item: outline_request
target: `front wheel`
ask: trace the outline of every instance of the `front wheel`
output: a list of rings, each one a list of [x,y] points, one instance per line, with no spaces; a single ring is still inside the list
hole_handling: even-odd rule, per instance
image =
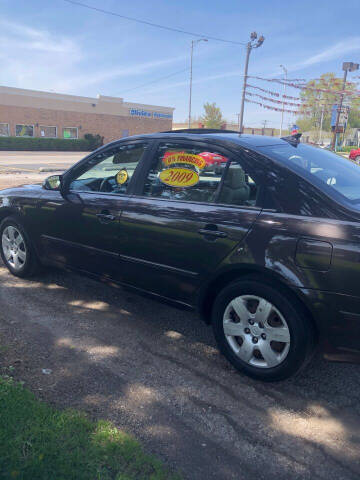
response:
[[[29,277],[38,271],[40,265],[34,249],[28,236],[24,228],[16,218],[8,217],[0,224],[0,254],[5,265],[12,274],[19,277]]]
[[[313,349],[314,343],[314,332],[311,324],[297,304],[292,301],[286,294],[259,280],[250,278],[233,282],[222,290],[216,299],[213,308],[212,323],[215,337],[220,350],[235,368],[253,378],[265,381],[272,381],[283,380],[297,373],[305,363]]]

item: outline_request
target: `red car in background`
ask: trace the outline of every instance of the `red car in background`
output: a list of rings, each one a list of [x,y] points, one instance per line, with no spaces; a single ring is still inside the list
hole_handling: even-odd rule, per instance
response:
[[[221,166],[222,163],[226,163],[228,159],[220,154],[208,152],[203,152],[198,154],[204,159],[206,163],[206,167],[214,167],[214,169],[217,167]]]
[[[360,148],[352,150],[351,150],[349,155],[349,159],[353,160],[357,163],[360,164]]]
[[[198,154],[200,156],[205,160],[206,164],[204,171],[214,171],[217,173],[221,167],[221,165],[226,163],[228,159],[225,157],[219,154],[210,152],[202,152]],[[170,151],[165,153],[164,158],[163,156],[164,159],[169,156],[178,153],[185,153],[183,152],[178,152]]]

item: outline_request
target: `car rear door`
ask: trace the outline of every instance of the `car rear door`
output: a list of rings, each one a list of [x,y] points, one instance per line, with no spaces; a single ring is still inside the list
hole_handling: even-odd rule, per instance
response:
[[[136,287],[185,303],[191,303],[194,293],[201,283],[242,241],[260,212],[259,195],[260,188],[239,163],[239,157],[215,144],[190,141],[160,141],[147,160],[147,168],[142,170],[142,178],[139,178],[135,193],[125,205],[120,222],[122,270],[125,282]],[[228,159],[223,168],[210,171],[201,159],[201,152],[209,152],[222,155]],[[198,177],[197,182],[191,177],[191,171]],[[185,184],[180,184],[185,177]]]
[[[43,254],[48,260],[74,268],[110,278],[121,279],[119,252],[119,224],[121,213],[129,198],[133,181],[136,175],[137,167],[145,156],[149,145],[149,141],[128,141],[106,147],[89,158],[66,174],[70,187],[70,194],[65,200],[58,191],[44,191],[40,203],[39,213],[42,226],[41,245]]]

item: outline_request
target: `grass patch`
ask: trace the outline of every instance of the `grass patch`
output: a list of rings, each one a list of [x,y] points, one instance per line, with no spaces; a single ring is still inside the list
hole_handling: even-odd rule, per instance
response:
[[[31,392],[9,378],[0,378],[0,479],[35,480],[116,480],[179,480],[179,476],[170,474],[159,461],[144,453],[139,443],[129,435],[115,428],[111,423],[103,421],[94,422],[89,420],[85,414],[72,410],[59,411],[36,399]]]

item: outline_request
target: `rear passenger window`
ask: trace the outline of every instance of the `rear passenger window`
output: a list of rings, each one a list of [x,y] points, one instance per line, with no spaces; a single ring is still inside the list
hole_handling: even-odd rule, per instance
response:
[[[170,142],[160,144],[144,186],[143,195],[182,201],[213,203],[219,202],[223,204],[256,206],[257,187],[252,179],[243,169],[238,162],[232,161],[229,165],[229,158],[213,149],[206,150],[195,144],[179,144]]]

